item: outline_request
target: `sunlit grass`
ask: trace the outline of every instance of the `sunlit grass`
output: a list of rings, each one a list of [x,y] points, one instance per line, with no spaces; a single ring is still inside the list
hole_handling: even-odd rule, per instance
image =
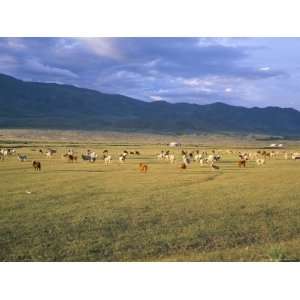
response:
[[[250,161],[245,169],[238,168],[235,155],[224,154],[218,171],[213,171],[208,167],[194,163],[185,170],[179,169],[180,149],[174,149],[178,160],[174,165],[156,159],[156,154],[167,147],[153,144],[140,144],[119,146],[110,144],[92,145],[78,144],[75,150],[79,153],[91,148],[100,154],[107,148],[114,158],[112,165],[105,166],[102,159],[93,164],[81,161],[77,163],[69,163],[60,156],[66,149],[66,145],[55,142],[58,153],[54,158],[48,159],[37,152],[31,150],[34,146],[27,144],[22,148],[18,148],[18,152],[29,156],[29,162],[20,163],[15,156],[0,162],[0,260],[5,261],[196,261],[262,261],[300,260],[300,162],[279,158],[268,161],[265,166],[259,167]],[[119,164],[117,157],[124,149],[141,151],[141,156],[130,156],[124,165]],[[33,159],[40,160],[42,164],[42,172],[35,172],[30,164]],[[149,164],[149,170],[147,174],[140,173],[138,167],[139,161]]]

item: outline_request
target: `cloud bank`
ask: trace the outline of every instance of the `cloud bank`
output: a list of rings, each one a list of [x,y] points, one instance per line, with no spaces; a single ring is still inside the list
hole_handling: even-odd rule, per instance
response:
[[[295,38],[138,38],[0,38],[0,72],[26,80],[64,83],[98,90],[103,92],[123,94],[146,101],[188,102],[201,104],[219,101],[235,105],[250,106],[273,106],[294,107],[300,110],[300,91],[298,83],[300,76],[299,62],[300,39]]]

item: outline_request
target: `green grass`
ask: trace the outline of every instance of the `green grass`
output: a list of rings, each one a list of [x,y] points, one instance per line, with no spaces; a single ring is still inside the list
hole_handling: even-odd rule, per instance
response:
[[[174,165],[156,159],[156,154],[167,147],[150,144],[119,146],[115,143],[92,145],[77,144],[74,149],[80,153],[90,148],[101,154],[104,148],[109,150],[114,159],[113,163],[106,167],[101,159],[93,164],[81,161],[77,163],[69,163],[60,157],[65,150],[65,145],[56,142],[57,155],[51,160],[33,151],[30,143],[18,148],[18,152],[29,156],[29,162],[20,163],[16,157],[10,157],[4,161],[0,161],[0,261],[275,261],[300,260],[300,162],[281,158],[269,160],[265,166],[259,167],[250,161],[245,169],[238,169],[235,156],[224,154],[219,171],[213,171],[208,167],[194,163],[186,170],[178,169],[179,161]],[[117,156],[124,149],[141,151],[141,157],[131,156],[123,166],[118,163]],[[34,171],[31,165],[33,159],[41,160],[43,170],[39,173]],[[138,162],[146,162],[149,166],[149,173],[141,174],[138,170]],[[179,150],[175,149],[178,161],[180,159]]]

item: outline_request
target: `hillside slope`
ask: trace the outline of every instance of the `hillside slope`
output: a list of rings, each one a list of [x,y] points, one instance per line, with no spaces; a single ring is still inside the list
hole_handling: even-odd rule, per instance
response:
[[[59,129],[87,129],[133,131],[169,132],[180,133],[211,132],[239,132],[290,135],[300,135],[300,112],[294,109],[274,107],[260,108],[248,108],[233,106],[221,103],[202,105],[183,103],[172,104],[163,101],[145,102],[121,95],[105,94],[97,91],[66,85],[61,85],[50,83],[25,82],[6,75],[0,74],[0,128],[36,128]]]

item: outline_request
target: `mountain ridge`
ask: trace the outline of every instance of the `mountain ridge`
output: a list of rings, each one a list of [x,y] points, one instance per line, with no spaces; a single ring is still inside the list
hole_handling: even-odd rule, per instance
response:
[[[146,102],[119,94],[107,94],[94,90],[63,84],[25,81],[0,73],[0,128],[32,128],[55,129],[85,129],[127,131],[138,131],[182,133],[212,132],[216,133],[225,132],[273,134],[300,136],[300,112],[293,108],[282,108],[274,106],[248,108],[240,106],[234,106],[220,102],[209,104],[172,103],[161,101]]]

